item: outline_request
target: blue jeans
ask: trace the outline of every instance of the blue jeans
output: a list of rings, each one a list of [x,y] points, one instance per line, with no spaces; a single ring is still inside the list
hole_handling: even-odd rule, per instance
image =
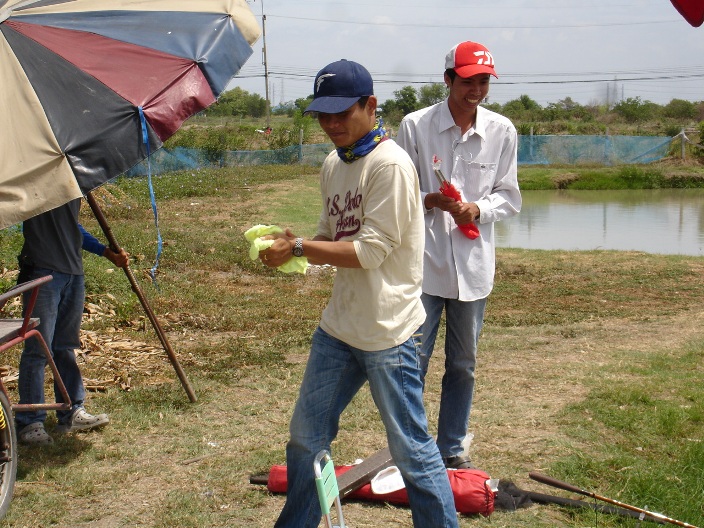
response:
[[[275,526],[279,528],[317,528],[322,516],[314,482],[313,463],[316,454],[323,449],[329,449],[338,432],[340,415],[366,381],[386,429],[387,439],[392,457],[403,477],[408,494],[414,526],[418,528],[458,527],[458,523],[453,496],[446,470],[434,441],[427,428],[427,421],[423,405],[421,372],[418,358],[419,350],[418,335],[398,346],[385,350],[369,352],[354,348],[335,338],[318,328],[313,336],[311,351],[290,425],[290,439],[287,445],[287,500]]]
[[[83,405],[85,393],[82,377],[76,361],[74,350],[80,347],[79,335],[84,303],[84,277],[80,275],[72,275],[60,273],[47,269],[33,268],[29,275],[23,276],[22,280],[30,280],[53,274],[53,280],[41,286],[32,315],[40,318],[40,324],[38,328],[52,353],[56,365],[72,403],[72,411],[57,411],[57,418],[60,423],[64,423],[76,408]],[[20,361],[18,387],[20,404],[31,404],[44,403],[46,357],[42,348],[36,339],[28,339],[25,344]],[[36,411],[16,413],[16,422],[19,428],[32,423],[45,421],[47,413],[44,409]],[[57,403],[64,401],[54,383],[54,391]],[[25,307],[29,299],[28,293],[24,293]]]
[[[463,451],[462,443],[467,433],[474,391],[478,340],[482,328],[487,298],[467,302],[430,295],[422,293],[422,301],[427,315],[423,328],[423,340],[421,350],[421,363],[424,379],[432,355],[443,309],[446,313],[445,368],[441,388],[441,398],[438,425],[437,445],[443,458],[461,455]]]

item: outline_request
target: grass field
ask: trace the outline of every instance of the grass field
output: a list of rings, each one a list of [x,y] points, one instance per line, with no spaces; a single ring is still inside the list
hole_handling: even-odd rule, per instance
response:
[[[116,238],[133,256],[133,269],[199,399],[190,403],[124,275],[103,259],[85,256],[88,299],[80,361],[90,391],[87,409],[110,414],[111,424],[102,431],[58,438],[50,449],[21,448],[16,494],[3,527],[271,527],[285,499],[249,482],[249,477],[283,462],[288,423],[312,335],[330,293],[335,270],[315,267],[305,276],[287,276],[250,260],[243,232],[252,225],[271,222],[311,237],[318,212],[316,169],[296,167],[255,167],[157,176],[155,184],[164,249],[155,286],[146,273],[154,264],[156,233],[144,179],[124,180],[97,192]],[[704,519],[704,258],[609,251],[568,252],[498,249],[497,286],[491,296],[481,343],[471,430],[475,436],[471,454],[476,464],[495,478],[512,481],[526,489],[573,498],[579,497],[529,480],[527,472],[537,470],[599,494],[702,527]],[[636,526],[635,520],[554,506],[536,505],[514,512],[496,512],[488,518],[461,517],[461,526],[507,528]],[[343,415],[340,436],[333,446],[336,461],[347,464],[385,446],[384,431],[365,388]],[[347,521],[355,527],[411,526],[409,510],[380,503],[345,503]],[[0,232],[0,286],[4,289],[13,283],[22,234],[12,229]],[[438,350],[431,364],[426,402],[432,430],[436,424],[442,353]],[[538,179],[548,186],[573,169],[525,175],[522,185]],[[16,371],[18,350],[0,359],[11,374]],[[97,236],[99,229],[85,206],[82,221]]]

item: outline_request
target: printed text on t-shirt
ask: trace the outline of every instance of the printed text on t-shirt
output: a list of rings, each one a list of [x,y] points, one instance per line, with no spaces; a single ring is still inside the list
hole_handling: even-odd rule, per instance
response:
[[[347,236],[351,236],[355,234],[360,230],[361,224],[361,220],[357,216],[356,212],[360,209],[362,201],[362,197],[357,188],[353,195],[351,191],[347,192],[343,199],[338,193],[332,197],[328,197],[327,203],[329,216],[336,217],[336,224],[334,241],[337,241]]]

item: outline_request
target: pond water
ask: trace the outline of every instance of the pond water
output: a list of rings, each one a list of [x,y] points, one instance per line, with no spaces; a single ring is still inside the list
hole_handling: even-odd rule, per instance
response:
[[[533,249],[588,250],[598,249],[643,251],[650,253],[704,256],[704,189],[662,189],[656,190],[598,191],[523,191],[523,205],[521,213],[506,221],[499,222],[495,225],[497,246]]]

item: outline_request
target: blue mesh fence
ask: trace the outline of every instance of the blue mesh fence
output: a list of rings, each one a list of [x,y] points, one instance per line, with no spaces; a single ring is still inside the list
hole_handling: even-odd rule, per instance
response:
[[[605,165],[647,163],[667,157],[672,139],[668,137],[652,136],[534,136],[519,136],[518,147],[518,164],[578,164],[593,163]]]
[[[673,138],[658,136],[535,136],[519,135],[518,140],[518,165],[583,164],[599,164],[606,165],[648,163],[667,157]],[[320,166],[327,155],[334,147],[332,143],[308,145],[297,145],[275,150],[241,151],[223,151],[213,152],[205,150],[179,147],[171,149],[163,148],[154,153],[150,158],[151,170],[153,174],[189,169],[278,164],[301,164]],[[148,173],[146,161],[137,165],[127,172],[127,176],[142,176]]]

